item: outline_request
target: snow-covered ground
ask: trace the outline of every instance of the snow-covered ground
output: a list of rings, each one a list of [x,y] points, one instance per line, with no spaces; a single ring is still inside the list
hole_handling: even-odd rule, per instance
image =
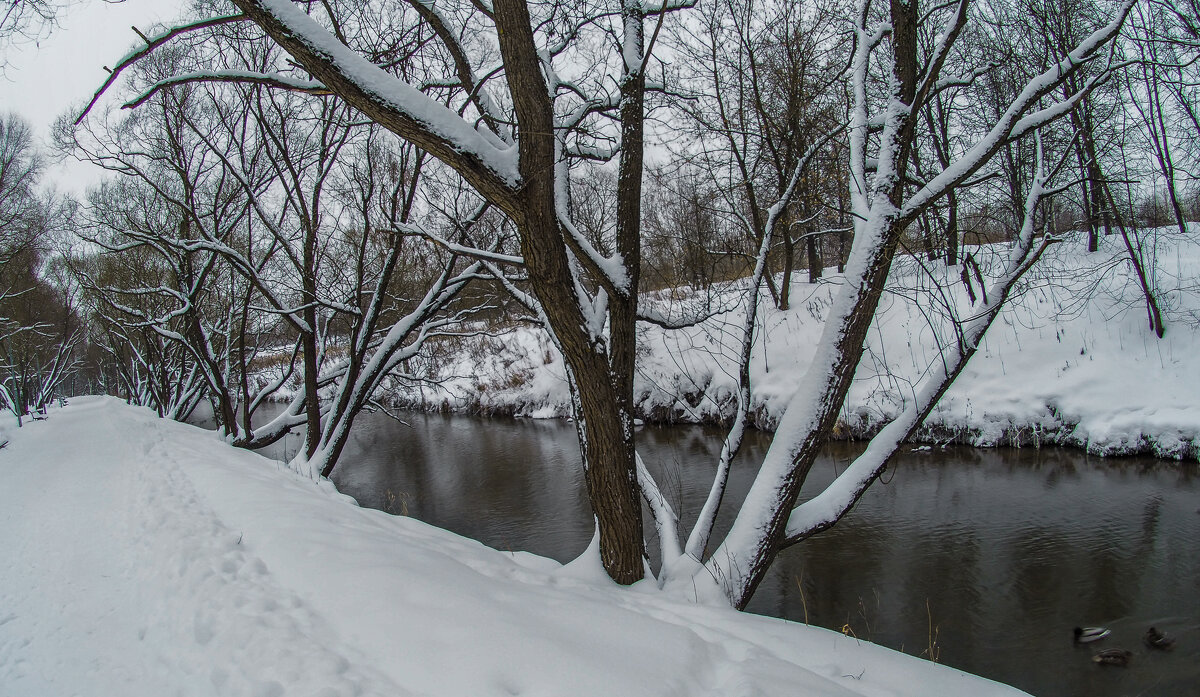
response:
[[[986,336],[981,349],[929,419],[922,439],[989,445],[1052,443],[1074,445],[1102,455],[1148,453],[1171,458],[1200,458],[1200,270],[1200,229],[1187,238],[1166,229],[1141,233],[1148,257],[1154,257],[1154,283],[1167,319],[1167,335],[1160,341],[1148,330],[1146,308],[1119,236],[1104,237],[1100,251],[1087,255],[1078,236],[1052,246]],[[842,436],[870,434],[900,410],[954,331],[938,303],[953,305],[961,318],[971,317],[973,307],[961,277],[962,268],[930,263],[921,268],[912,257],[899,258],[842,417]],[[539,417],[567,415],[569,398],[560,357],[540,330],[520,327],[496,338],[473,338],[435,363],[440,388],[399,389],[394,396],[400,404]],[[668,332],[650,324],[641,328],[636,396],[642,417],[658,421],[713,422],[732,414],[741,312],[737,310],[715,316],[696,327]],[[772,429],[810,362],[839,276],[829,268],[823,281],[811,285],[802,270],[793,282],[791,310],[779,311],[765,297],[751,369],[756,425]],[[734,283],[706,299],[691,291],[647,293],[642,301],[674,315],[705,302],[714,307],[738,306],[745,286]],[[969,248],[985,271],[1001,249]]]
[[[414,520],[357,507],[352,500],[255,454],[232,449],[202,429],[164,420],[110,398],[82,398],[19,430],[7,428],[11,441],[0,453],[0,693],[6,697],[222,695],[271,696],[334,695],[656,695],[922,695],[1018,695],[1016,690],[827,630],[666,598],[650,584],[622,590],[606,582],[589,556],[566,566],[531,555],[500,552]]]

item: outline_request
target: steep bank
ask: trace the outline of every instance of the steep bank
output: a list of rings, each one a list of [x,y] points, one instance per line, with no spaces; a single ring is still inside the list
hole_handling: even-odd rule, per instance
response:
[[[1200,459],[1200,269],[1200,230],[1185,238],[1165,229],[1143,234],[1147,256],[1153,256],[1154,283],[1167,318],[1167,334],[1161,341],[1148,331],[1144,301],[1119,236],[1104,238],[1100,252],[1086,254],[1081,240],[1072,238],[1051,247],[984,339],[983,347],[931,416],[919,438],[927,442],[959,442],[978,446],[1065,444],[1106,456],[1145,453],[1176,459]],[[938,347],[954,340],[954,326],[946,307],[968,318],[980,284],[962,282],[963,270],[908,257],[898,261],[841,418],[837,437],[866,438],[902,408],[929,366],[939,359]],[[735,365],[744,284],[645,294],[643,302],[672,315],[733,307],[687,329],[668,331],[652,325],[641,326],[636,396],[640,418],[657,422],[717,423],[730,418],[736,381]],[[390,399],[404,407],[545,418],[567,416],[570,402],[560,356],[540,329],[518,326],[491,336],[447,341],[425,367],[432,384],[394,387]],[[780,311],[764,296],[751,369],[755,426],[771,430],[811,360],[831,298],[842,279],[831,268],[820,282],[793,281],[791,310]],[[1003,249],[980,247],[970,249],[984,273]]]

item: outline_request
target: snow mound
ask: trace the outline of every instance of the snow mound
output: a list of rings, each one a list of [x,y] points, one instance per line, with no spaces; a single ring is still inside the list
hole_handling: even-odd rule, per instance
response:
[[[8,556],[0,571],[0,694],[13,697],[52,695],[321,695],[722,695],[1017,695],[1023,692],[833,632],[670,598],[645,583],[629,590],[546,559],[497,551],[417,521],[367,509],[256,454],[234,450],[200,429],[164,420],[111,398],[75,399],[72,405],[18,431],[0,455],[0,544]]]

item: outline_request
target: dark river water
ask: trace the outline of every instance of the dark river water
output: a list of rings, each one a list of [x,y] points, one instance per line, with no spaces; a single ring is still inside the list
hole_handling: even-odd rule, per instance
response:
[[[1197,466],[1144,458],[1104,459],[1065,449],[979,449],[951,447],[906,453],[834,529],[782,553],[747,610],[844,631],[858,637],[1022,688],[1037,696],[1200,695],[1200,473]],[[369,507],[414,517],[504,550],[525,550],[567,562],[587,546],[592,530],[573,425],[562,422],[406,414],[407,426],[380,414],[363,415],[333,477],[338,488]],[[722,432],[703,427],[646,427],[639,429],[639,451],[688,524],[694,519],[710,484]],[[733,474],[717,534],[727,529],[768,441],[765,434],[751,433]],[[854,444],[832,444],[814,469],[802,498],[812,496],[862,448]],[[1099,666],[1090,661],[1094,649],[1124,647],[1135,654],[1127,668]],[[1073,626],[1107,626],[1113,633],[1100,643],[1078,646],[1071,640]],[[1150,650],[1141,639],[1151,624],[1178,639],[1170,652]],[[276,446],[277,457],[299,448],[297,435]]]

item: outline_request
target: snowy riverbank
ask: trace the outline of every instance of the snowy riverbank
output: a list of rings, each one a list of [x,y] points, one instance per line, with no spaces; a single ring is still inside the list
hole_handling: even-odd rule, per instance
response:
[[[1076,446],[1101,455],[1149,453],[1168,458],[1200,458],[1200,270],[1200,234],[1183,240],[1176,231],[1166,229],[1142,235],[1156,262],[1155,282],[1167,319],[1167,335],[1160,341],[1147,328],[1145,306],[1119,236],[1103,238],[1101,251],[1087,255],[1077,237],[1052,246],[984,340],[983,347],[928,420],[922,440],[984,446],[1053,443]],[[840,437],[863,437],[900,410],[931,363],[938,360],[936,345],[953,338],[953,325],[937,306],[944,301],[968,318],[972,304],[961,277],[962,267],[923,266],[910,257],[899,259],[842,416]],[[442,352],[430,372],[440,385],[396,389],[393,401],[407,407],[540,417],[566,416],[569,398],[560,357],[540,329],[521,327],[494,337],[473,338]],[[651,325],[641,327],[636,397],[641,418],[663,422],[717,422],[731,415],[741,310],[719,314],[692,328],[668,331]],[[770,430],[809,364],[833,293],[842,279],[829,268],[825,280],[810,285],[801,271],[792,288],[792,309],[780,312],[765,297],[752,366],[755,425]],[[704,298],[694,292],[645,294],[643,303],[677,316],[699,305],[732,308],[745,288],[735,282]],[[970,248],[985,272],[994,249]],[[945,289],[931,291],[932,279]]]
[[[0,452],[0,542],[7,555],[0,569],[0,693],[10,697],[46,696],[277,695],[651,695],[1019,695],[1014,689],[829,631],[664,597],[651,586],[619,590],[583,560],[567,566],[534,555],[503,553],[414,520],[359,508],[348,497],[289,472],[275,462],[222,444],[209,432],[158,418],[111,398],[84,398],[10,434],[12,442]]]

